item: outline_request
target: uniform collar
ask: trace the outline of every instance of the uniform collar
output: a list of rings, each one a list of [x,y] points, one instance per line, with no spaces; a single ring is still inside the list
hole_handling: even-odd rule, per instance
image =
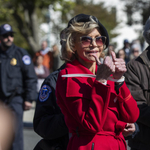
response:
[[[7,57],[12,58],[15,51],[15,45],[13,43],[12,46],[7,49],[6,51],[2,51],[2,50],[0,46],[0,52],[2,57],[5,58]]]

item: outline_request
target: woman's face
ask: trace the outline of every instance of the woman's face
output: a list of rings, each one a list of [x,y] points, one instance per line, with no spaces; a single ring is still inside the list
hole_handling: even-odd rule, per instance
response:
[[[43,61],[43,56],[38,56],[36,62],[37,66],[42,65]]]
[[[78,60],[84,65],[86,66],[87,63],[90,64],[88,63],[92,63],[96,62],[95,59],[95,57],[99,58],[103,50],[103,46],[104,48],[103,44],[100,46],[95,43],[97,42],[93,40],[89,45],[84,45],[83,41],[82,43],[80,39],[82,38],[80,37],[84,37],[86,36],[90,37],[94,39],[97,37],[101,36],[101,35],[97,29],[93,29],[92,32],[87,35],[81,35],[81,34],[76,36],[75,40],[75,44],[74,49],[77,55]]]

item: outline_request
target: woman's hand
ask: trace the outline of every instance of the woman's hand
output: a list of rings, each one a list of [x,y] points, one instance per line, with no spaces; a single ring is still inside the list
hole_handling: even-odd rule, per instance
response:
[[[115,67],[114,63],[110,57],[108,55],[104,60],[103,64],[101,64],[99,60],[97,60],[99,59],[95,57],[96,60],[98,65],[98,68],[96,76],[96,80],[98,80],[98,81],[103,83],[103,80],[107,80],[107,79],[111,74],[115,72]]]
[[[126,67],[125,62],[124,60],[120,58],[116,58],[116,56],[114,52],[112,51],[111,53],[112,59],[108,56],[105,58],[103,64],[101,64],[98,58],[94,56],[98,65],[98,68],[96,76],[96,80],[98,80],[98,81],[103,83],[104,80],[107,80],[110,75],[113,74],[113,78],[116,79],[120,79],[126,71],[127,70]]]
[[[124,137],[126,137],[133,134],[135,131],[136,130],[135,125],[134,123],[127,123],[127,125],[122,134],[123,134]]]
[[[116,58],[116,56],[114,52],[112,50],[111,54],[113,62],[115,66],[115,72],[113,74],[113,78],[116,79],[120,79],[127,70],[126,68],[125,61],[124,60],[120,58]]]

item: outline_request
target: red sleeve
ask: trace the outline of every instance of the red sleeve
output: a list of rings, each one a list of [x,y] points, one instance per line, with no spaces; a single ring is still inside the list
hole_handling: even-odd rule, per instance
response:
[[[124,84],[120,87],[118,96],[119,104],[120,120],[124,121],[125,122],[132,123],[136,122],[139,116],[139,109],[136,102],[132,96],[128,88],[127,87],[125,81]]]

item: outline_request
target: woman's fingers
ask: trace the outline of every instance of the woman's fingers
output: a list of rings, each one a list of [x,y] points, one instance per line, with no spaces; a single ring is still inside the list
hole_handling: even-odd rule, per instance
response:
[[[115,68],[112,61],[110,57],[107,56],[104,60],[103,64],[99,65],[97,72],[96,78],[97,80],[106,79],[107,81],[107,79],[113,72]]]
[[[101,63],[99,59],[99,57],[98,59],[95,55],[91,55],[95,58],[97,64],[100,65]]]
[[[112,60],[108,55],[104,60],[104,63],[103,64],[107,66],[108,70],[112,72],[110,73],[114,73],[115,71],[115,66]]]
[[[98,68],[97,75],[97,79],[102,79],[100,78],[106,79],[112,74],[114,75],[112,76],[116,79],[120,79],[122,76],[126,71],[126,67],[125,63],[123,59],[120,59],[116,58],[116,56],[114,52],[111,53],[112,57],[111,59],[109,56],[106,56],[103,62],[103,63],[102,65],[99,59],[99,58],[94,55],[92,56],[95,58],[96,62],[97,63],[99,67]]]
[[[126,67],[125,62],[121,59],[115,59],[118,61],[114,62],[114,63],[116,71],[116,72],[120,71],[121,72],[125,72],[126,71]]]
[[[113,62],[115,62],[116,58],[116,55],[114,51],[111,51],[111,54]]]
[[[111,52],[112,59],[115,67],[115,73],[114,71],[113,76],[116,80],[117,79],[121,78],[123,74],[127,71],[125,61],[124,60],[120,58],[116,58],[116,56],[114,52]]]

